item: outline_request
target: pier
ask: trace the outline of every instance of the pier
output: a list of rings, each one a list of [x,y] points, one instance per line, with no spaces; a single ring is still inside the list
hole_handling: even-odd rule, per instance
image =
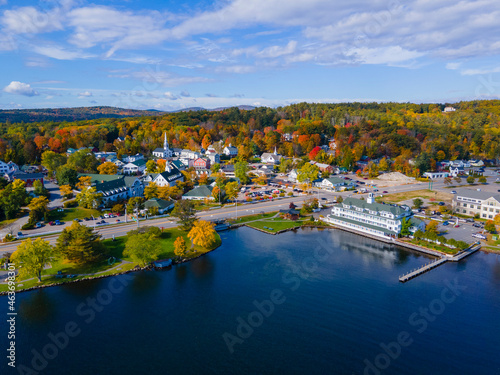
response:
[[[458,254],[454,256],[447,257],[443,257],[431,263],[425,265],[404,275],[399,277],[399,281],[403,283],[409,281],[409,280],[418,276],[449,261],[453,262],[457,262],[479,250],[481,246],[480,244],[476,244]]]

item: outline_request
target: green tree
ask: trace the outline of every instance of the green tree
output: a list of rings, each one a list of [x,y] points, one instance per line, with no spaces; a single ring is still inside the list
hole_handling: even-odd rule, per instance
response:
[[[309,163],[305,163],[297,172],[297,180],[300,182],[311,182],[318,178],[319,173],[320,171],[318,167]]]
[[[97,192],[95,187],[87,187],[78,194],[77,193],[76,199],[80,207],[87,208],[96,208],[102,203],[103,195],[102,193]]]
[[[212,174],[216,174],[220,171],[221,167],[222,166],[218,163],[214,163],[211,167],[210,169],[211,169]]]
[[[413,207],[417,208],[415,209],[420,209],[423,205],[423,200],[419,198],[415,198],[414,200],[413,198]]]
[[[411,226],[411,219],[406,217],[405,218],[404,217],[401,224],[402,224],[400,235],[403,236],[408,236],[411,234],[409,229]]]
[[[58,182],[59,185],[69,185],[73,187],[75,187],[76,184],[78,180],[78,172],[73,168],[68,165],[63,165],[58,168],[56,174],[56,178]]]
[[[245,185],[248,184],[248,183],[250,179],[247,173],[250,170],[247,162],[245,161],[241,161],[236,163],[235,162],[234,168],[235,172],[235,176],[240,180],[241,184]]]
[[[3,212],[6,219],[13,219],[19,212],[21,207],[25,204],[28,199],[27,193],[25,189],[25,183],[20,180],[16,180],[6,185],[4,189],[0,191],[0,208]]]
[[[47,208],[49,203],[49,200],[45,197],[37,197],[33,198],[28,206],[30,210],[29,219],[30,222],[34,223],[40,220],[42,220],[47,212]]]
[[[468,176],[466,180],[467,183],[470,184],[474,184],[475,180],[476,179],[472,176]]]
[[[161,253],[161,248],[159,238],[153,233],[148,232],[144,233],[128,233],[124,253],[125,256],[130,256],[134,262],[138,263],[143,266],[145,266],[158,259],[158,258]]]
[[[137,211],[140,211],[144,206],[144,199],[140,197],[131,197],[128,201],[126,206],[128,214],[131,214]]]
[[[88,149],[82,149],[84,150],[79,150],[72,154],[68,158],[67,165],[74,169],[78,172],[83,173],[95,173],[97,170],[97,166],[99,165],[99,161],[95,157],[93,153]]]
[[[146,163],[146,172],[149,173],[156,173],[157,171],[157,165],[155,161],[153,160],[148,160]]]
[[[19,271],[19,276],[24,277],[36,277],[40,283],[41,281],[41,274],[44,268],[50,261],[54,253],[54,249],[49,242],[40,238],[34,240],[28,239],[20,244],[15,252],[11,255],[11,262],[18,264],[20,264]]]
[[[485,176],[481,176],[478,178],[478,182],[482,184],[486,184],[487,182],[487,180]]]
[[[34,194],[38,196],[43,195],[44,195],[46,190],[44,187],[43,183],[39,180],[36,180],[33,182]]]
[[[105,251],[105,248],[100,240],[101,236],[93,231],[93,229],[74,221],[71,226],[64,229],[56,241],[56,251],[66,260],[79,264],[85,264],[94,263],[102,259]]]
[[[225,186],[225,194],[226,198],[232,201],[235,200],[238,195],[239,190],[239,186],[238,182],[234,181],[232,182],[228,182]]]
[[[456,176],[454,179],[456,183],[461,183],[462,181],[460,177]]]
[[[41,158],[41,164],[47,169],[49,174],[52,176],[58,168],[65,164],[67,160],[65,156],[48,150],[48,151],[43,152]]]
[[[190,200],[180,200],[175,203],[174,208],[171,214],[173,217],[177,217],[180,224],[180,228],[185,231],[191,230],[193,224],[196,220],[195,214],[194,203]]]

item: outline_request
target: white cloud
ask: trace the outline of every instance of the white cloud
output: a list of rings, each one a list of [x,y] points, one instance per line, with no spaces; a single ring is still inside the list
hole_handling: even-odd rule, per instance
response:
[[[390,65],[408,61],[423,56],[424,53],[406,50],[398,46],[392,46],[394,47],[380,48],[356,48],[349,51],[347,55],[353,58],[354,61],[365,64],[386,64]]]
[[[183,91],[179,94],[183,97],[189,97],[191,96],[189,92],[187,91]]]
[[[109,7],[99,6],[92,6],[75,9],[68,13],[68,24],[75,29],[75,33],[70,37],[70,42],[81,48],[89,48],[99,44],[109,45],[111,47],[107,53],[107,57],[111,56],[119,49],[141,47],[147,45],[155,45],[160,43],[166,39],[166,32],[164,28],[164,23],[170,18],[158,12],[143,12],[139,14],[135,14],[130,11],[119,11]]]
[[[164,97],[170,100],[177,100],[178,98],[179,97],[170,92],[165,92],[164,95]]]
[[[460,62],[450,62],[446,64],[446,69],[452,70],[456,70],[460,68],[461,64]]]
[[[6,32],[11,32],[17,34],[32,34],[62,30],[63,26],[60,19],[63,18],[60,8],[56,8],[46,11],[40,11],[34,7],[23,7],[13,10],[8,10],[4,11],[3,15],[0,19],[0,24],[2,24]]]
[[[258,57],[267,58],[274,58],[279,57],[285,55],[291,54],[296,51],[297,45],[297,41],[296,41],[291,40],[285,47],[277,46],[273,46],[266,48],[258,53],[257,54]]]
[[[53,45],[45,45],[41,46],[32,46],[33,51],[41,55],[49,57],[54,59],[61,60],[67,60],[84,59],[94,57],[94,55],[88,53],[77,51],[73,51],[67,50],[61,47]]]
[[[31,84],[24,83],[17,81],[13,81],[2,90],[4,91],[11,94],[15,94],[27,96],[31,97],[32,96],[36,96],[40,94],[29,85]]]
[[[79,98],[93,97],[91,96],[93,96],[92,92],[88,91],[83,91],[85,92],[78,93]]]
[[[213,80],[204,77],[188,76],[180,76],[165,72],[150,69],[147,70],[117,74],[110,74],[109,77],[123,78],[127,79],[130,78],[142,81],[142,90],[149,91],[162,87],[172,87],[192,83],[205,82],[209,82]]]
[[[482,75],[496,73],[500,73],[500,67],[496,67],[494,68],[474,69],[466,69],[461,71],[461,75]]]

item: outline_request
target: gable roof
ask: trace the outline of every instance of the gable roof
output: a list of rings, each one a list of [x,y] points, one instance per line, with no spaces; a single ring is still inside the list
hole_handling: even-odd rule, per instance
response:
[[[138,167],[144,166],[146,164],[146,160],[144,159],[139,159],[137,160],[136,160],[132,162],[131,162],[127,164],[132,164]]]
[[[391,213],[396,216],[398,216],[407,211],[401,207],[396,205],[396,206],[374,202],[375,203],[368,203],[367,201],[354,198],[346,198],[338,205],[344,205],[353,206],[374,211],[382,211]]]
[[[118,175],[98,174],[84,173],[80,173],[76,176],[81,177],[91,177],[91,184],[98,183],[100,183],[110,181],[121,179],[123,179],[124,175]]]
[[[211,196],[213,188],[210,186],[205,185],[201,185],[194,188],[188,192],[183,195],[183,196],[190,197],[206,197]]]
[[[157,198],[151,198],[144,203],[144,207],[147,208],[153,207],[157,207],[160,209],[164,209],[169,207],[173,205],[174,203],[173,201],[165,200]]]
[[[464,189],[458,189],[457,192],[456,196],[466,197],[469,198],[485,200],[492,197],[498,201],[500,202],[500,194],[497,194],[489,192],[463,188]]]

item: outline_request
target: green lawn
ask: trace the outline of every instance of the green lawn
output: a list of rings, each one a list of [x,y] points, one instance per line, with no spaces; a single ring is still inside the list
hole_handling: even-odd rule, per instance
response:
[[[80,207],[75,207],[73,208],[65,208],[62,212],[58,212],[58,210],[53,210],[49,212],[49,221],[53,221],[57,220],[64,221],[71,221],[75,219],[82,219],[85,217],[91,218],[92,214],[95,218],[103,214],[100,211],[92,209],[88,209]]]
[[[52,275],[60,271],[64,274],[72,274],[77,275],[101,272],[99,275],[107,275],[119,273],[133,268],[138,265],[134,263],[121,263],[120,259],[128,262],[132,262],[131,258],[122,256],[125,248],[126,237],[117,237],[114,241],[111,239],[102,240],[107,250],[104,259],[99,263],[88,265],[80,265],[60,260],[54,260],[51,264],[51,268],[42,271],[42,282],[38,283],[36,279],[24,282],[21,278],[16,281],[22,285],[18,290],[32,287],[37,285],[60,284],[68,282],[68,281],[88,278],[88,276],[79,276],[69,279],[64,278],[62,279],[52,276],[48,277],[43,275]],[[161,242],[162,252],[159,257],[159,259],[175,258],[173,244],[177,237],[183,236],[189,248],[191,242],[187,237],[187,232],[181,230],[177,228],[164,230],[161,237]],[[210,251],[221,245],[221,241],[220,237],[217,233],[217,239],[210,249],[205,249],[195,245],[187,255],[186,258],[193,258]],[[7,291],[7,284],[0,284],[0,292]],[[111,257],[116,257],[115,263],[111,264],[107,261]],[[103,272],[107,270],[111,270],[108,272]]]
[[[270,218],[276,215],[276,212],[272,212],[270,213],[261,214],[253,215],[243,216],[234,221],[234,219],[228,220],[231,224],[240,224],[255,220]]]
[[[294,221],[281,219],[280,217],[275,219],[265,220],[252,222],[247,224],[247,226],[260,229],[268,232],[273,233],[283,230],[300,226],[307,221],[300,220]]]

